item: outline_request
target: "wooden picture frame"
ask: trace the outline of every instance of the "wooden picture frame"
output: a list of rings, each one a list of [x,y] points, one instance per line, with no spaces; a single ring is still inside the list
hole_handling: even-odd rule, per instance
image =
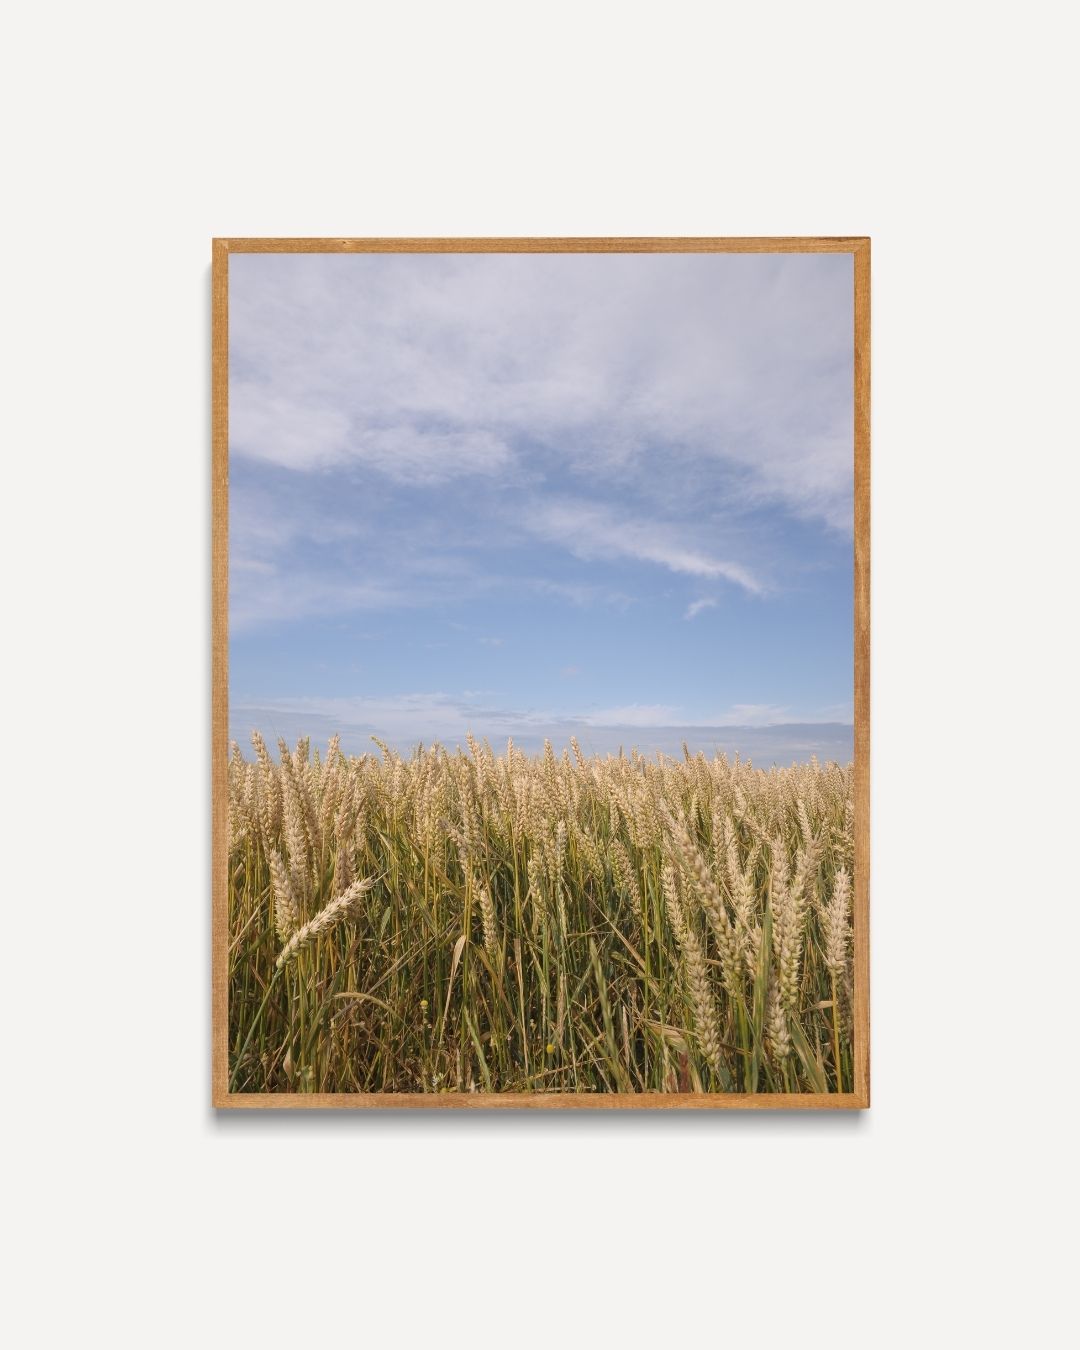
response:
[[[863,237],[811,238],[611,238],[606,238],[214,239],[212,257],[212,813],[212,1103],[215,1108],[574,1109],[823,1109],[864,1108],[870,1105],[869,935],[870,825],[870,239]],[[851,1092],[565,1093],[251,1093],[229,1091],[228,998],[229,939],[228,848],[228,725],[229,259],[235,254],[258,253],[830,253],[851,255],[854,283],[854,787],[854,854],[852,988],[854,1088]]]

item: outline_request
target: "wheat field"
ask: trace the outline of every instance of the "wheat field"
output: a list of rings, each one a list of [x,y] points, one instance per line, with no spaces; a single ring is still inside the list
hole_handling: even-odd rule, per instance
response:
[[[851,928],[853,821],[851,767],[816,762],[766,771],[719,756],[585,758],[578,745],[529,757],[509,743],[503,755],[469,738],[467,752],[422,747],[406,759],[378,741],[379,752],[347,758],[335,737],[322,757],[305,739],[273,758],[256,732],[252,760],[233,744],[229,767],[229,1086],[233,1092],[581,1093],[614,1092],[837,1092],[853,1088]]]

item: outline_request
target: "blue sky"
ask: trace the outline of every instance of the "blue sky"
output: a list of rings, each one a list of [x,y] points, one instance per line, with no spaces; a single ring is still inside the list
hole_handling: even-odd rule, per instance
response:
[[[373,732],[405,749],[419,741],[462,742],[466,731],[533,750],[549,735],[561,746],[573,732],[588,750],[726,749],[763,762],[850,757],[852,705],[852,261],[850,255],[236,255],[230,258],[230,733],[245,745],[252,725],[270,736],[340,732],[347,750],[368,750]]]

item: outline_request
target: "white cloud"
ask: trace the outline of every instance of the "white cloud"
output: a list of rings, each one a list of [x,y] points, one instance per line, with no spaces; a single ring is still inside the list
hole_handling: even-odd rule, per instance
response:
[[[830,721],[843,721],[851,719],[795,716],[790,707],[764,704],[735,704],[726,710],[707,717],[687,714],[677,706],[632,704],[583,714],[581,720],[591,726],[656,727],[674,727],[688,729],[747,727],[761,728],[794,723],[809,724]]]
[[[347,457],[375,466],[394,481],[433,484],[441,483],[460,476],[495,473],[510,462],[510,450],[502,439],[484,430],[465,430],[436,433],[405,425],[362,433],[346,446]]]
[[[716,599],[704,598],[692,602],[687,608],[684,615],[684,619],[691,620],[697,617],[700,613],[709,608],[715,607],[717,603]]]
[[[725,579],[756,595],[764,593],[766,586],[746,568],[735,562],[717,558],[685,544],[674,527],[618,515],[610,509],[585,502],[560,500],[543,504],[525,520],[526,526],[544,538],[560,544],[581,559],[627,557],[658,564],[671,572],[710,579]]]
[[[257,566],[232,576],[229,597],[229,628],[235,632],[249,631],[264,624],[318,616],[336,615],[365,610],[388,610],[410,603],[411,597],[392,587],[378,582],[369,582],[346,575],[337,578],[296,572],[266,571]]]
[[[615,727],[619,726],[631,728],[666,726],[679,723],[679,709],[670,705],[647,705],[631,704],[584,714],[581,720],[591,727]]]
[[[460,476],[497,473],[513,458],[504,440],[486,430],[470,428],[436,432],[406,423],[366,429],[331,402],[328,395],[302,402],[278,395],[270,385],[238,380],[230,389],[230,453],[294,470],[321,469],[350,462],[367,464],[396,482],[438,484]]]
[[[349,435],[350,420],[343,412],[332,407],[300,403],[275,392],[271,386],[250,381],[231,383],[229,401],[229,430],[230,452],[248,458],[259,459],[282,467],[294,469],[321,468],[341,459]]]
[[[851,259],[838,256],[668,255],[240,255],[230,262],[230,320],[233,366],[231,434],[233,450],[295,469],[318,468],[353,456],[388,474],[440,482],[447,472],[492,473],[508,467],[509,446],[537,445],[590,481],[701,485],[721,467],[735,475],[726,489],[746,501],[781,502],[787,510],[850,531],[852,482]]]
[[[785,711],[754,705],[736,705],[727,716],[746,716],[760,720],[695,722],[680,721],[680,710],[666,705],[633,704],[577,716],[540,711],[517,711],[496,706],[487,692],[473,691],[457,696],[441,693],[335,698],[233,699],[230,708],[230,735],[246,747],[252,727],[272,738],[282,736],[290,742],[303,735],[326,738],[340,732],[346,753],[375,752],[369,737],[377,735],[406,753],[419,742],[464,745],[468,731],[499,746],[509,737],[526,752],[535,753],[548,737],[561,750],[575,734],[588,753],[606,754],[634,746],[647,753],[679,754],[683,738],[696,750],[751,756],[759,763],[786,763],[815,754],[821,759],[851,759],[851,726],[772,719],[767,714]]]
[[[735,704],[729,709],[713,718],[708,719],[708,724],[719,726],[749,726],[758,727],[778,725],[789,722],[807,720],[793,717],[790,707],[761,704]]]

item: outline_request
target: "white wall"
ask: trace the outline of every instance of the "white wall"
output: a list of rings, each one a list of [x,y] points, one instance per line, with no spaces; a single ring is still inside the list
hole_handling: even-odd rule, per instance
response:
[[[357,1342],[400,1346],[458,1337],[480,1343],[846,1345],[1065,1343],[1075,1011],[1075,605],[1065,575],[1074,562],[1076,297],[1069,45],[1062,6],[599,4],[548,4],[26,5],[5,18],[4,401],[5,494],[0,542],[7,584],[4,1032],[9,1306],[17,1345]],[[858,1116],[237,1116],[219,1120],[208,1110],[208,269],[212,234],[870,233],[874,250],[874,621],[873,1110]]]

